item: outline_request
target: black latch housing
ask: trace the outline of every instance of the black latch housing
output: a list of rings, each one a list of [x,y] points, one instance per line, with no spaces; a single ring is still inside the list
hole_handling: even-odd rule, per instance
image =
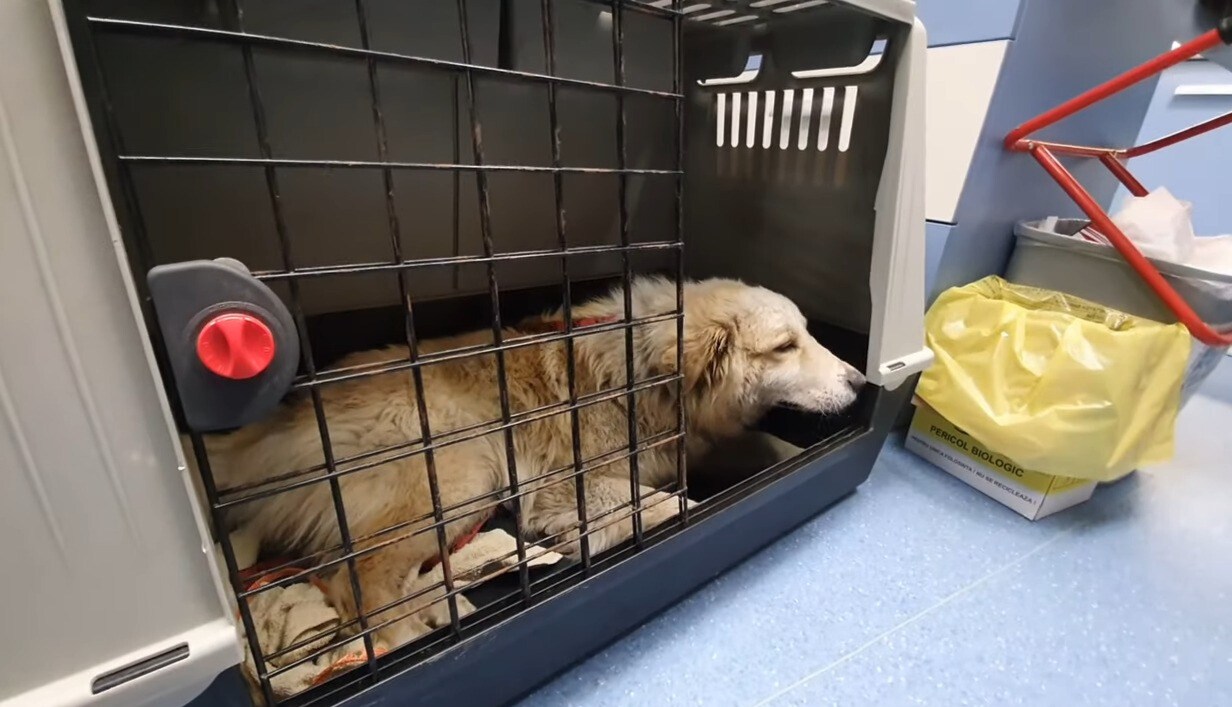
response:
[[[243,263],[230,259],[191,261],[157,266],[148,273],[149,288],[183,410],[186,425],[201,433],[234,428],[256,421],[272,411],[288,391],[298,368],[300,349],[295,324],[286,306],[270,288],[252,276]]]

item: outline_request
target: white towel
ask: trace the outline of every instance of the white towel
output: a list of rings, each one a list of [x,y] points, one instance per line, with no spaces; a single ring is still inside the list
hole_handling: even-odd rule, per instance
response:
[[[301,582],[259,592],[249,599],[249,605],[267,673],[288,666],[340,640],[341,619],[320,588],[312,582]],[[366,661],[366,651],[362,639],[356,638],[309,661],[304,661],[271,678],[271,687],[275,697],[282,699],[298,694],[333,675],[363,665]],[[451,556],[451,567],[457,579],[456,588],[460,589],[472,582],[507,571],[518,562],[516,556],[508,556],[517,547],[513,537],[500,529],[482,533]],[[435,587],[424,595],[436,601],[420,614],[427,630],[448,626],[450,621],[448,603],[444,601],[443,570],[439,564],[426,573],[409,575],[402,589],[407,595]],[[257,704],[263,703],[255,666],[242,624],[236,626],[244,651],[243,671]],[[250,539],[236,532],[231,539],[242,569],[255,562],[257,546]],[[530,565],[554,564],[564,557],[530,544],[527,548]],[[460,618],[473,613],[476,609],[464,595],[456,594]],[[291,647],[295,648],[273,658],[268,657]],[[383,653],[387,646],[375,646]]]

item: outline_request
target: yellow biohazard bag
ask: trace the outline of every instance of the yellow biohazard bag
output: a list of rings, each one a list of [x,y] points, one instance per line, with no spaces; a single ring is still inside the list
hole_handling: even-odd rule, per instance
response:
[[[1056,475],[1105,481],[1117,478],[1142,465],[1167,460],[1173,454],[1174,430],[1191,344],[1187,330],[1180,324],[1167,325],[1135,317],[1063,293],[1011,284],[996,276],[942,293],[925,317],[927,341],[936,356],[934,365],[923,374],[916,393],[937,412],[983,444],[1024,467]]]

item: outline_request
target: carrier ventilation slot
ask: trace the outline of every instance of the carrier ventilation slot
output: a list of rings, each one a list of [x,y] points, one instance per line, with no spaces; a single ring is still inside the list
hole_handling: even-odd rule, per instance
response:
[[[691,21],[708,23],[718,26],[736,25],[750,22],[767,17],[763,14],[742,13],[736,9],[714,9],[715,3],[694,3],[682,2],[681,12]],[[830,4],[830,0],[759,0],[749,3],[748,7],[753,10],[769,11],[779,15],[815,8]],[[663,9],[671,7],[676,0],[654,0],[648,3],[651,7]]]
[[[154,655],[139,660],[94,678],[91,684],[91,692],[96,695],[151,673],[188,658],[190,654],[188,643],[182,643],[171,648]]]
[[[837,87],[815,89],[725,93],[716,94],[716,146],[721,147],[738,147],[787,150],[794,146],[798,150],[814,149],[823,152],[831,148]],[[847,152],[850,148],[856,115],[859,87],[855,85],[842,87],[841,114],[838,118],[838,134],[834,145],[838,152]],[[777,123],[777,140],[774,132]]]

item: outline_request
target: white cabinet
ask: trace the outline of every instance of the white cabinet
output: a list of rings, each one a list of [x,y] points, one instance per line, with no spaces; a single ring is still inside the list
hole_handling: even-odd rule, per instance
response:
[[[925,203],[926,218],[931,221],[952,223],[982,127],[990,105],[1000,70],[1009,42],[1009,40],[929,48],[926,74]]]

